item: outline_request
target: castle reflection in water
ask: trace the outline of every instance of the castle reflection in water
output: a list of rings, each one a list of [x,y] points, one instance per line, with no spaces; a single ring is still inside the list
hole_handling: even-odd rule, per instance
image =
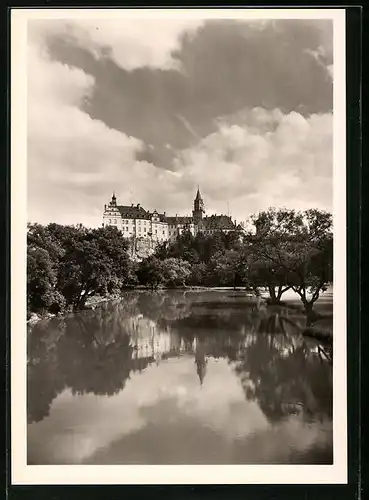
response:
[[[31,464],[54,463],[58,460],[77,460],[76,452],[69,451],[68,458],[60,458],[61,449],[42,443],[55,439],[63,448],[69,440],[85,439],[90,443],[97,439],[94,426],[116,425],[119,434],[122,424],[139,426],[144,415],[149,442],[154,442],[159,434],[164,439],[151,448],[139,434],[127,432],[128,443],[114,457],[108,451],[105,457],[86,458],[102,463],[159,463],[205,463],[219,461],[226,463],[243,463],[257,459],[283,461],[285,451],[292,462],[316,463],[321,460],[330,464],[332,459],[332,343],[308,338],[303,334],[307,318],[295,307],[260,307],[247,298],[228,291],[188,291],[146,292],[132,291],[125,294],[122,299],[63,318],[55,318],[37,323],[28,331],[27,368],[28,459]],[[258,458],[238,433],[240,428],[245,429],[252,421],[273,431],[275,427],[284,429],[286,444],[276,444],[274,458],[267,452]],[[318,326],[322,330],[332,330],[331,300],[323,301],[318,306],[327,319]],[[259,440],[267,446],[271,439],[260,431]],[[176,445],[169,449],[165,445],[168,436]],[[135,412],[134,407],[139,412],[129,419],[126,412]],[[297,442],[301,448],[301,453],[296,451]]]
[[[48,415],[52,402],[64,389],[69,388],[76,394],[114,395],[123,390],[132,373],[145,370],[149,365],[177,357],[190,356],[200,384],[205,383],[208,359],[225,358],[241,382],[246,398],[257,401],[263,412],[271,419],[282,417],[286,411],[301,411],[301,401],[307,415],[318,411],[331,415],[332,389],[332,346],[307,338],[301,334],[306,318],[293,308],[256,308],[245,300],[228,294],[177,292],[164,293],[128,292],[124,299],[62,319],[55,318],[48,322],[40,322],[28,332],[28,422],[40,421]],[[321,328],[331,328],[333,321],[329,320]],[[285,405],[287,400],[290,410]]]
[[[141,370],[146,367],[149,363],[154,362],[158,364],[163,360],[173,357],[177,357],[186,354],[194,355],[197,372],[200,382],[202,385],[206,372],[206,355],[212,353],[207,351],[210,347],[211,342],[207,339],[202,340],[195,337],[192,339],[186,339],[180,336],[178,331],[172,330],[170,326],[167,326],[165,331],[159,329],[155,321],[146,318],[141,314],[129,319],[129,326],[132,332],[131,337],[131,344],[133,348],[132,359],[132,366],[133,370]],[[230,344],[230,339],[227,340]]]

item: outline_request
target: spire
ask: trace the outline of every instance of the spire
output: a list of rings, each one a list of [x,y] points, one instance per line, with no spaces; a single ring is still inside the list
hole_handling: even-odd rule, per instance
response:
[[[113,191],[112,199],[111,201],[111,205],[115,206],[116,204],[116,198],[115,191]]]
[[[194,205],[193,216],[195,222],[201,220],[205,211],[204,201],[203,200],[201,196],[199,186],[198,187],[196,197],[194,201]]]
[[[198,187],[197,192],[195,200],[198,201],[202,200],[201,193],[200,195],[199,184]]]
[[[197,370],[197,374],[200,382],[201,387],[202,386],[206,373],[206,366],[207,362],[205,354],[205,348],[202,342],[200,341],[196,338],[195,349],[195,362]]]

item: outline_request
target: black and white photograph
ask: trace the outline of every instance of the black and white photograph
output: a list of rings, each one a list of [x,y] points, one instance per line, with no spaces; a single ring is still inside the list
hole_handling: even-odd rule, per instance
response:
[[[14,13],[12,75],[15,86],[12,108],[17,139],[13,141],[12,172],[16,172],[12,195],[14,296],[18,307],[12,309],[12,391],[13,473],[19,484],[61,482],[183,483],[262,482],[346,482],[345,149],[345,110],[344,11],[319,9],[189,10],[20,9]]]

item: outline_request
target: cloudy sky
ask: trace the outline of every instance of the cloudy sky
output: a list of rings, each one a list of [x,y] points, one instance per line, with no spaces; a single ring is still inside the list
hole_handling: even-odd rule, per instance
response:
[[[115,190],[119,204],[139,203],[148,210],[156,209],[171,214],[190,214],[198,183],[204,196],[207,213],[228,213],[237,221],[246,220],[251,213],[270,206],[302,209],[314,207],[332,210],[332,76],[333,44],[331,20],[232,21],[228,20],[155,19],[69,20],[30,20],[28,27],[28,220],[36,222],[82,223],[93,226],[101,225],[103,208]]]

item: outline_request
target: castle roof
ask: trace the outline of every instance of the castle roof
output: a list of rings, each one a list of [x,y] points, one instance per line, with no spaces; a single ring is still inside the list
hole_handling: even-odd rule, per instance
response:
[[[212,215],[210,216],[204,217],[201,221],[201,223],[204,229],[213,230],[231,229],[235,229],[235,225],[230,217],[226,215]]]
[[[142,219],[151,220],[153,215],[157,215],[162,222],[166,220],[165,214],[159,213],[156,210],[152,213],[146,210],[139,205],[132,205],[128,206],[120,205],[117,207],[122,217],[129,219]]]
[[[151,219],[151,216],[149,212],[144,209],[139,205],[134,206],[134,205],[127,206],[121,205],[117,206],[117,207],[122,217],[129,219],[136,219],[134,218],[142,219]]]
[[[157,213],[157,214],[159,217],[161,222],[166,222],[167,220],[167,218],[165,214]]]
[[[167,216],[165,219],[168,223],[169,224],[173,225],[178,224],[189,224],[193,223],[193,217],[187,216]]]

